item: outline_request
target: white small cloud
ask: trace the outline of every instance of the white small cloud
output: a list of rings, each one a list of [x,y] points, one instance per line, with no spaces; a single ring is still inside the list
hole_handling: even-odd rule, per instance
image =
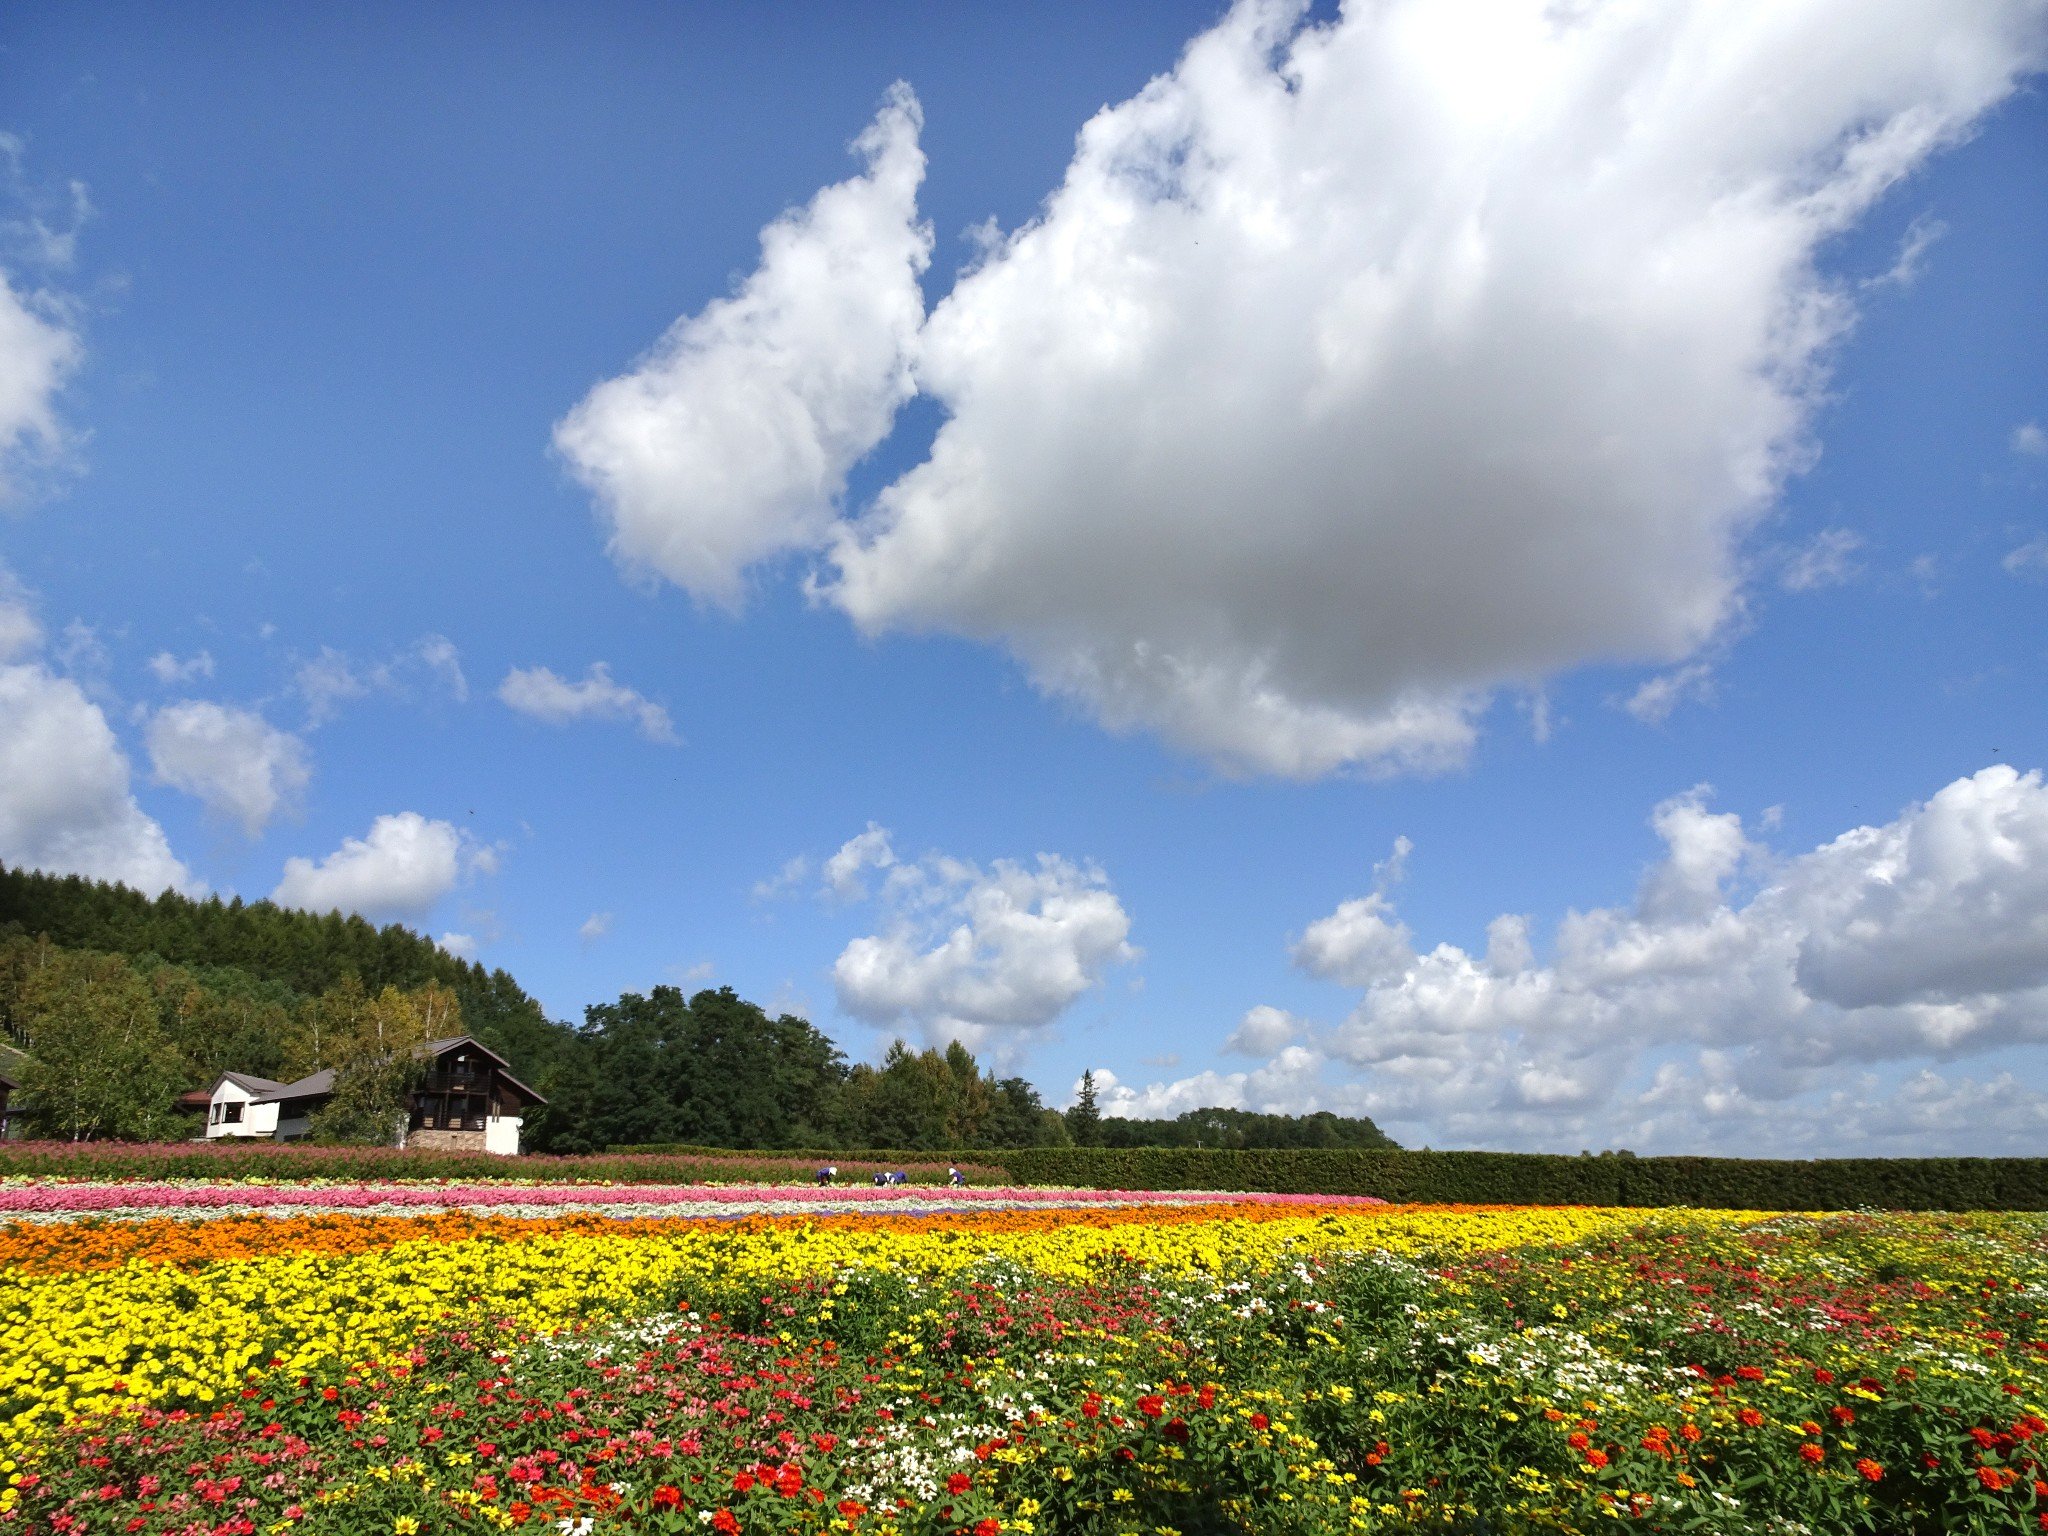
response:
[[[1910,288],[1925,270],[1927,252],[1947,233],[1947,226],[1939,220],[1924,214],[1915,218],[1902,238],[1892,267],[1878,276],[1865,280],[1862,285],[1865,289]]]
[[[885,931],[850,941],[835,962],[832,975],[842,1011],[880,1028],[916,1027],[929,1039],[994,1045],[999,1056],[1015,1049],[1020,1035],[1046,1026],[1101,980],[1109,967],[1135,960],[1139,952],[1128,943],[1130,920],[1101,870],[1041,853],[1034,868],[1000,859],[988,870],[942,855],[931,855],[910,866],[895,862],[880,894],[889,920]]]
[[[146,739],[156,780],[196,797],[212,811],[238,823],[249,837],[257,837],[274,818],[295,806],[312,776],[305,744],[298,737],[270,726],[259,714],[209,702],[183,701],[156,711],[149,719]]]
[[[44,640],[44,633],[36,614],[33,594],[4,566],[0,566],[0,664],[26,657],[40,649]]]
[[[308,857],[290,857],[271,899],[280,905],[318,912],[340,910],[374,918],[420,917],[454,889],[463,872],[464,840],[452,824],[410,812],[377,816],[365,838],[345,838],[340,848],[317,863]]]
[[[71,307],[53,292],[18,288],[6,273],[0,273],[0,505],[24,497],[34,474],[62,463],[77,440],[59,417],[56,406],[59,395],[84,358],[83,344],[71,321]]]
[[[1302,1022],[1286,1011],[1267,1005],[1257,1005],[1247,1011],[1237,1027],[1225,1041],[1222,1049],[1225,1053],[1270,1059],[1296,1041],[1302,1033]]]
[[[209,651],[203,649],[190,657],[181,659],[168,651],[159,651],[146,662],[147,669],[158,682],[166,686],[173,686],[202,679],[211,679],[215,673],[215,662]]]
[[[793,892],[808,879],[811,863],[807,855],[796,855],[785,861],[775,875],[756,881],[750,890],[755,901],[769,901]]]
[[[593,662],[580,682],[568,682],[546,667],[512,668],[498,687],[498,699],[516,711],[547,724],[560,726],[583,720],[629,720],[635,722],[641,735],[653,742],[672,745],[680,742],[666,709],[611,677],[607,663]]]
[[[1855,556],[1864,547],[1861,537],[1848,529],[1834,528],[1825,530],[1800,547],[1786,552],[1779,574],[1779,585],[1788,592],[1808,592],[1846,584],[1860,573]]]
[[[340,704],[367,696],[371,689],[346,653],[324,645],[318,656],[301,664],[295,671],[295,686],[305,702],[309,725],[319,725],[335,717]]]
[[[578,927],[578,935],[586,943],[593,942],[609,932],[613,924],[613,914],[606,911],[592,912]]]
[[[1622,707],[1643,724],[1660,725],[1685,701],[1703,702],[1711,700],[1715,693],[1714,667],[1710,661],[1694,661],[1646,680],[1624,701]]]
[[[863,832],[848,840],[826,860],[822,868],[822,882],[827,893],[844,902],[866,897],[865,872],[871,869],[886,869],[897,863],[888,830],[871,821]]]
[[[452,641],[438,634],[428,634],[415,644],[413,654],[428,671],[439,677],[447,693],[457,702],[465,702],[469,695],[468,683],[460,664],[459,651]]]
[[[2048,432],[2037,422],[2029,421],[2014,427],[2009,440],[2011,451],[2017,454],[2036,457],[2048,455]]]
[[[467,700],[468,687],[456,647],[444,636],[430,634],[377,662],[361,662],[336,647],[324,646],[316,656],[297,665],[293,682],[307,709],[307,725],[316,726],[335,718],[341,705],[375,695],[414,698],[423,690],[444,695],[459,703]]]
[[[458,932],[448,932],[442,934],[437,942],[439,947],[450,955],[465,961],[475,962],[479,951],[479,941],[474,935]]]
[[[2030,580],[2048,580],[2048,535],[2042,535],[2029,540],[2010,551],[2001,562],[2002,568],[2013,576]]]

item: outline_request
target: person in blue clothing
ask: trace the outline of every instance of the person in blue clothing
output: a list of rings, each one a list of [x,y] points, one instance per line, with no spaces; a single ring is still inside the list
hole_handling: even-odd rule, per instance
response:
[[[821,1186],[829,1185],[836,1180],[838,1170],[835,1165],[827,1165],[819,1168],[816,1173],[816,1183]]]
[[[950,1165],[948,1171],[948,1181],[951,1186],[958,1187],[963,1186],[965,1182],[964,1177],[957,1165]]]

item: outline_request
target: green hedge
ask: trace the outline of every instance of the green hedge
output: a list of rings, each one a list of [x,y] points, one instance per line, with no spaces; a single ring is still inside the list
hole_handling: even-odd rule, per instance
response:
[[[1692,1157],[1584,1157],[1517,1153],[1294,1149],[1264,1150],[1032,1148],[962,1153],[1016,1183],[1106,1189],[1205,1190],[1375,1196],[1396,1202],[1818,1210],[1870,1208],[1948,1210],[2048,1210],[2048,1159],[2007,1158],[1770,1160]],[[887,1162],[946,1156],[929,1152],[865,1151],[857,1153],[803,1152],[794,1157]],[[745,1156],[711,1149],[673,1149],[694,1156]]]
[[[1045,1149],[986,1154],[1021,1182],[1108,1188],[1207,1189],[1378,1196],[1392,1201],[1808,1210],[1830,1209],[2048,1210],[2048,1158],[2007,1158],[1768,1160],[1692,1157],[1599,1158],[1517,1153],[1320,1150]]]

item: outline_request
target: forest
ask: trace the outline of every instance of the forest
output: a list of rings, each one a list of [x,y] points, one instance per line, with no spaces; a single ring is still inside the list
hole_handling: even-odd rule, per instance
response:
[[[404,1045],[467,1032],[500,1054],[550,1103],[529,1112],[521,1140],[529,1151],[572,1153],[646,1143],[770,1149],[967,1149],[1040,1146],[1391,1147],[1371,1122],[1324,1114],[1292,1117],[1203,1108],[1170,1121],[1123,1120],[1098,1113],[1090,1079],[1073,1109],[1051,1110],[1031,1082],[985,1069],[961,1043],[921,1050],[894,1041],[879,1063],[850,1063],[837,1044],[802,1017],[770,1014],[731,990],[658,987],[587,1008],[580,1027],[552,1020],[508,973],[461,960],[410,928],[232,899],[147,896],[117,885],[0,867],[0,1066],[23,1083],[34,1134],[55,1139],[176,1139],[200,1134],[178,1095],[211,1086],[225,1069],[286,1081],[329,1066],[340,1075],[335,1104],[314,1124],[316,1138],[339,1142],[379,1138],[378,1105],[405,1092]]]

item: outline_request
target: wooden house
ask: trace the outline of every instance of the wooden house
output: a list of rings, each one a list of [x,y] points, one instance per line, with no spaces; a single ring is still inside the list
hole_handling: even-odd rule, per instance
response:
[[[473,1150],[516,1156],[524,1111],[547,1100],[511,1074],[507,1061],[467,1035],[426,1042],[418,1051],[428,1061],[422,1081],[412,1096],[404,1145],[425,1148]],[[291,1083],[278,1083],[246,1074],[224,1073],[210,1092],[206,1139],[256,1137],[286,1142],[308,1135],[312,1114],[330,1098],[335,1084],[333,1069],[324,1069]]]

